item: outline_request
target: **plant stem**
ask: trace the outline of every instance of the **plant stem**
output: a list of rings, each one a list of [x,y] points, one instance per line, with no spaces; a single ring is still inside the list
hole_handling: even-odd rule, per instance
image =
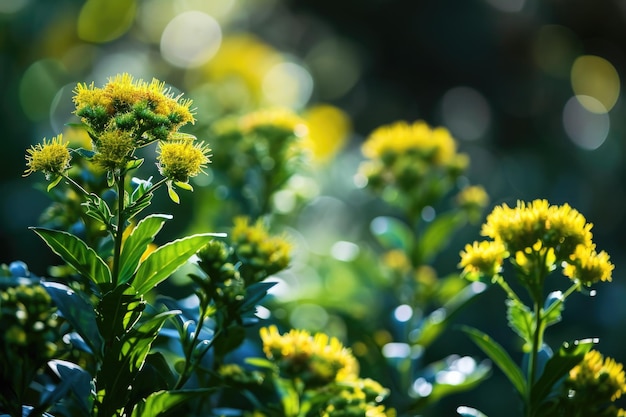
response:
[[[121,172],[116,180],[118,196],[117,225],[114,236],[114,242],[115,242],[112,273],[113,286],[117,286],[119,275],[121,250],[125,219],[124,212],[124,199],[125,191],[124,187],[125,177],[125,173]]]
[[[82,193],[86,196],[88,196],[90,193],[85,190],[81,185],[76,182],[70,177],[68,175],[62,174],[61,173],[62,176],[68,183],[76,188]]]

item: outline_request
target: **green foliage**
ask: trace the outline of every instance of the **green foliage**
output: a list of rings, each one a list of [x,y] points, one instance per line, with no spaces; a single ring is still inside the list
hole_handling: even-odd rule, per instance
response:
[[[95,251],[79,238],[69,233],[62,231],[39,228],[30,228],[36,233],[45,241],[47,245],[69,265],[86,278],[87,278],[97,285],[103,285],[111,282],[111,271],[104,261],[99,257]]]

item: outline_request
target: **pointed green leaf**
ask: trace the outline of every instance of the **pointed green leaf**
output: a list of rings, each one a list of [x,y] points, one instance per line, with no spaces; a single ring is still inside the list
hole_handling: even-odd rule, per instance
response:
[[[29,228],[38,234],[54,252],[58,255],[70,266],[82,275],[88,278],[97,285],[111,282],[111,271],[104,261],[97,255],[95,251],[79,238],[67,232],[43,228]]]
[[[577,341],[573,343],[564,343],[554,356],[549,359],[545,366],[543,373],[531,389],[531,399],[532,409],[539,409],[540,404],[548,397],[554,387],[562,378],[568,374],[571,369],[581,362],[587,352],[591,350],[596,341],[592,339]]]
[[[205,233],[190,236],[170,242],[160,247],[149,255],[140,265],[136,273],[133,285],[139,294],[144,294],[150,290],[168,277],[188,261],[189,258],[196,253],[211,240],[216,236],[221,236],[221,234]]]
[[[165,321],[169,318],[180,313],[180,311],[168,311],[159,314],[137,325],[127,333],[113,339],[105,354],[102,364],[96,378],[98,385],[98,390],[103,390],[105,394],[104,401],[109,409],[119,409],[127,405],[128,399],[131,392],[130,389],[150,350],[152,345]]]
[[[424,318],[418,330],[411,340],[411,344],[427,347],[435,341],[448,326],[452,319],[479,295],[489,287],[481,282],[475,282],[466,286],[440,308],[433,311]]]
[[[132,231],[124,243],[121,254],[120,261],[120,269],[119,282],[124,283],[129,281],[137,269],[141,258],[151,242],[152,243],[156,235],[161,229],[166,220],[172,219],[172,215],[158,214],[153,214],[142,219]]]
[[[180,198],[174,189],[173,185],[169,182],[167,183],[168,195],[173,202],[177,204],[181,203],[180,202]]]
[[[448,244],[453,232],[465,223],[465,216],[457,212],[439,214],[432,223],[430,223],[421,236],[418,245],[418,251],[421,262],[426,262],[433,258],[438,253]]]
[[[460,357],[457,355],[451,355],[446,358],[430,364],[421,370],[419,376],[414,385],[418,387],[412,389],[412,395],[415,399],[412,404],[411,409],[415,412],[435,403],[447,396],[460,392],[470,390],[489,377],[491,371],[491,367],[488,360],[479,364],[474,358],[468,356]],[[420,383],[430,384],[430,389],[423,391],[418,388]],[[445,376],[454,374],[454,378],[447,378]]]
[[[524,396],[526,391],[526,381],[519,367],[513,361],[506,351],[496,342],[486,334],[476,329],[466,326],[462,326],[462,329],[472,340],[501,370],[504,373],[521,396]]]
[[[163,415],[177,406],[188,401],[192,398],[208,394],[216,390],[216,388],[201,388],[199,389],[194,389],[171,391],[159,391],[154,393],[143,399],[135,405],[132,411],[131,417],[158,417]]]
[[[405,251],[410,251],[414,243],[414,234],[407,224],[400,220],[392,217],[380,216],[372,220],[370,225],[370,229],[381,245],[386,249],[401,249]]]
[[[59,184],[63,177],[61,175],[57,175],[49,184],[47,188],[47,192],[49,192],[55,187]]]
[[[173,183],[180,188],[189,191],[193,191],[193,189],[192,185],[187,182],[186,182],[177,181]]]
[[[82,297],[67,286],[59,283],[51,282],[42,282],[42,285],[46,290],[63,316],[89,347],[97,359],[102,356],[102,348],[104,341],[99,331],[96,320],[96,316],[92,305],[85,301]]]
[[[174,132],[170,134],[169,139],[170,140],[184,140],[193,141],[197,139],[197,137],[191,134],[180,132]]]
[[[143,163],[145,159],[141,158],[139,159],[134,159],[128,162],[126,166],[126,171],[130,171],[130,170],[139,168]]]
[[[89,160],[92,159],[95,154],[95,152],[91,150],[89,150],[82,148],[77,148],[72,151],[78,154],[82,157]]]
[[[509,326],[523,339],[526,345],[530,346],[532,343],[535,325],[534,314],[527,306],[517,299],[506,299],[507,311],[507,317]]]

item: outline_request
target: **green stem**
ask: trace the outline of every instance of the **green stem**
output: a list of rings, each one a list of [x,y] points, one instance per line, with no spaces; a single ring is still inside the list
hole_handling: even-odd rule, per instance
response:
[[[181,389],[188,379],[195,364],[192,358],[193,352],[196,346],[204,323],[207,317],[207,313],[209,309],[209,302],[201,302],[201,309],[200,314],[192,340],[186,347],[185,352],[185,366],[179,377],[174,389],[174,390]],[[218,329],[204,350],[203,354],[198,356],[201,358],[208,350],[219,335],[221,329]]]
[[[87,196],[87,195],[91,194],[85,190],[81,185],[76,182],[70,177],[68,175],[62,174],[61,174],[64,179],[71,185],[73,186],[82,193]]]
[[[125,220],[124,211],[124,200],[125,190],[124,188],[125,176],[124,172],[121,172],[116,180],[118,196],[117,225],[114,236],[114,242],[115,242],[112,273],[113,286],[117,286],[119,276],[121,251],[124,227]]]

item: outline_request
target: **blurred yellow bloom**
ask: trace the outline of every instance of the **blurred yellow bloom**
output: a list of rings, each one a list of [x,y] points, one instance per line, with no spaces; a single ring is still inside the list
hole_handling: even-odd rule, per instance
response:
[[[263,83],[268,72],[277,64],[283,61],[279,52],[270,45],[249,34],[238,34],[224,37],[218,52],[203,68],[209,79],[218,84],[234,84],[243,86],[243,93],[251,98],[253,106],[261,105],[263,101]],[[250,103],[245,103],[247,97],[239,97],[240,101],[239,106]],[[228,100],[232,100],[232,92]],[[234,91],[240,91],[236,87]]]
[[[585,356],[581,363],[573,368],[570,372],[566,383],[569,389],[573,391],[574,396],[580,395],[589,397],[601,404],[605,401],[614,401],[622,396],[626,391],[626,379],[622,363],[618,363],[612,358],[604,358],[602,354],[595,350],[591,350]]]
[[[482,241],[480,242],[474,242],[465,246],[464,251],[460,252],[461,260],[458,266],[463,268],[463,273],[470,276],[477,274],[483,274],[487,277],[491,277],[500,272],[501,267],[503,260],[510,255],[501,241]]]
[[[352,130],[351,121],[348,115],[339,108],[329,105],[317,105],[308,109],[303,116],[309,129],[309,134],[304,144],[304,146],[310,149],[314,160],[324,162],[332,158],[345,144]]]
[[[234,226],[231,232],[231,239],[234,244],[237,255],[249,261],[252,266],[263,270],[271,274],[286,268],[289,265],[292,247],[286,239],[282,237],[271,236],[260,218],[254,224],[250,224],[250,219],[247,217],[236,217],[234,220]]]
[[[286,373],[288,377],[300,378],[307,384],[311,386],[320,386],[336,381],[352,380],[358,377],[358,364],[350,350],[344,347],[339,340],[322,333],[318,333],[313,336],[305,330],[292,329],[287,333],[281,335],[275,325],[259,329],[263,345],[263,349],[268,359],[276,361],[282,371]]]
[[[574,280],[579,280],[586,285],[590,285],[597,282],[606,281],[610,282],[612,279],[612,273],[614,266],[609,260],[609,255],[604,251],[597,253],[595,250],[595,245],[586,246],[584,245],[578,245],[575,251],[565,263],[563,270],[564,275]]]
[[[379,127],[371,133],[362,146],[362,152],[369,159],[384,159],[389,154],[399,155],[411,151],[416,151],[421,155],[439,165],[447,165],[455,162],[456,154],[456,143],[446,128],[438,127],[433,129],[425,122],[420,120],[410,124],[405,121],[400,121]]]
[[[189,178],[198,175],[210,163],[209,156],[210,149],[202,143],[195,144],[189,140],[178,140],[174,141],[159,142],[158,159],[157,165],[161,174],[165,177],[171,180],[181,182],[187,182]]]
[[[43,172],[49,180],[51,176],[60,174],[69,169],[71,157],[68,147],[68,143],[62,141],[62,133],[48,141],[44,137],[43,143],[34,145],[26,151],[26,169],[23,176],[27,176],[34,172]]]
[[[268,109],[262,109],[245,115],[241,120],[241,126],[244,133],[252,131],[256,129],[266,127],[282,129],[291,133],[297,137],[305,137],[308,133],[308,128],[305,121],[299,116],[291,110],[286,108],[270,108]]]
[[[489,197],[485,189],[481,186],[469,186],[462,189],[456,197],[457,204],[461,207],[466,208],[478,208],[482,209],[489,204]]]

